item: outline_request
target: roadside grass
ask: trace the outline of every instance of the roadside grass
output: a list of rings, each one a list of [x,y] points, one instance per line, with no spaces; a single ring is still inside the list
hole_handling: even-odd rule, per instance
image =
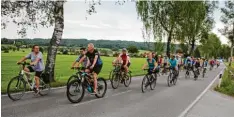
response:
[[[25,49],[24,52],[22,50],[13,52],[13,51],[8,52],[10,53],[1,53],[1,94],[6,93],[7,86],[9,82],[13,77],[18,75],[19,71],[19,66],[16,65],[16,62],[22,57],[28,54],[30,51],[29,49]],[[70,67],[72,63],[76,58],[78,56],[74,55],[57,55],[56,59],[55,72],[55,80],[57,81],[52,83],[52,87],[56,87],[63,86],[66,84],[67,80],[70,76],[76,72],[76,71],[70,69]],[[132,72],[132,76],[136,76],[143,75],[145,72],[141,70],[142,65],[144,64],[145,60],[144,58],[131,58],[131,64],[130,69]],[[101,72],[99,76],[105,78],[105,79],[109,79],[109,74],[112,69],[113,69],[112,64],[114,57],[103,57],[102,55],[101,59],[103,60],[103,67]],[[46,54],[44,54],[44,63],[46,63]]]
[[[216,86],[215,89],[216,91],[229,95],[234,97],[234,77],[233,79],[229,72],[230,70],[233,74],[234,72],[234,66],[233,62],[231,67],[228,66],[228,63],[225,63],[226,67],[226,69],[222,78],[222,82],[220,87]]]

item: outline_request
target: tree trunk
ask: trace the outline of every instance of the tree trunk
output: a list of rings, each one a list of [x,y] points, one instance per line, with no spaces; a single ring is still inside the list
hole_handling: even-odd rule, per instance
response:
[[[170,49],[171,41],[171,33],[170,31],[167,41],[167,52],[166,52],[168,57],[170,58],[170,51],[171,47]]]
[[[231,66],[232,61],[233,51],[234,46],[232,45],[231,49],[231,53],[229,62],[229,66]]]
[[[55,4],[54,12],[55,16],[54,15],[55,20],[54,33],[53,31],[52,40],[51,38],[50,43],[48,48],[47,59],[45,69],[45,71],[47,78],[50,78],[50,81],[55,81],[54,73],[55,63],[57,51],[57,49],[59,45],[62,38],[63,31],[64,27],[64,1],[56,1]]]
[[[195,39],[193,37],[192,41],[190,53],[190,55],[193,55],[194,50],[195,46]]]

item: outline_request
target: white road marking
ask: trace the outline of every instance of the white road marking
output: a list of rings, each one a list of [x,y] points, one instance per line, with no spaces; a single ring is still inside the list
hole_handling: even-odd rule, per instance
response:
[[[191,104],[177,117],[185,117],[186,115],[191,109],[202,97],[209,89],[213,84],[219,77],[220,74],[223,73],[224,73],[224,68],[223,70],[219,72],[219,73],[212,81],[205,89]]]
[[[131,90],[127,90],[127,91],[114,94],[111,96],[116,96],[126,93],[133,91]]]

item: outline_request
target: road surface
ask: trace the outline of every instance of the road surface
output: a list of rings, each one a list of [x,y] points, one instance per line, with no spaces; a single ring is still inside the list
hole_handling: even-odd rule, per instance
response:
[[[166,80],[167,76],[160,76],[158,79],[156,89],[143,93],[141,91],[141,85],[142,77],[134,77],[130,86],[131,87],[126,88],[122,83],[117,90],[112,89],[108,80],[108,87],[106,95],[104,98],[98,99],[95,96],[87,95],[84,98],[80,103],[76,104],[71,104],[66,97],[65,88],[61,88],[53,91],[50,95],[42,97],[35,97],[30,93],[26,95],[20,100],[15,102],[11,101],[8,97],[2,95],[2,113],[2,117],[176,117],[180,115],[197,97],[212,81],[220,72],[224,67],[222,64],[219,68],[208,71],[205,78],[201,78],[201,75],[198,80],[194,82],[193,78],[187,79],[184,78],[184,72],[180,72],[180,76],[176,85],[168,88]]]

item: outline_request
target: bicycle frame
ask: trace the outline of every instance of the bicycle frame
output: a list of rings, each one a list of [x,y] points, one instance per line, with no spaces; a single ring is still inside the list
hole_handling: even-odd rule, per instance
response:
[[[31,75],[29,76],[33,75],[34,71],[33,73],[27,72],[22,69],[21,70],[19,74],[21,77],[22,75],[23,80],[26,81],[26,82],[32,91],[35,85],[35,78],[33,78],[32,83],[32,85],[30,84],[26,75],[27,74]],[[20,79],[19,78],[19,80],[20,80]]]

